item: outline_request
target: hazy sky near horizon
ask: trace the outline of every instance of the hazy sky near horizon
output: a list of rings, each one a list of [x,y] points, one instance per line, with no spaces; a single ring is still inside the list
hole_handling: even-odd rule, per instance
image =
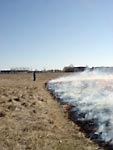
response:
[[[29,67],[35,69],[44,69],[42,68],[50,69],[54,68],[61,69],[65,66],[72,64],[75,66],[87,66],[113,66],[113,0],[0,0],[0,69],[9,69],[12,67]]]

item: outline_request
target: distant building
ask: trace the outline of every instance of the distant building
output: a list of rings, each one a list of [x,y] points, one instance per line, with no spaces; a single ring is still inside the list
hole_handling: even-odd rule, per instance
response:
[[[63,71],[66,72],[81,72],[86,70],[87,69],[89,68],[87,67],[81,66],[77,67],[71,66],[68,66],[64,67]]]
[[[89,68],[87,67],[80,66],[78,67],[74,67],[74,72],[81,72],[86,70],[87,69]]]
[[[93,70],[98,71],[109,72],[113,72],[113,67],[107,67],[101,66],[99,67],[94,67],[90,68],[91,71],[95,71]]]

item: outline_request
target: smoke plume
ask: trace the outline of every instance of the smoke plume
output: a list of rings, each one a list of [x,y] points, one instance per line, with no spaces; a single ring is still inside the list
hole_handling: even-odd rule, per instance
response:
[[[48,85],[48,89],[52,92],[62,105],[63,104],[67,104],[74,107],[69,111],[72,112],[72,119],[82,124],[83,125],[85,125],[84,128],[87,128],[88,132],[90,138],[96,139],[98,141],[102,141],[111,145],[113,145],[113,73],[109,72],[101,71],[95,70],[97,71],[85,71],[81,73],[75,73],[69,76],[63,77],[53,80],[49,81]]]

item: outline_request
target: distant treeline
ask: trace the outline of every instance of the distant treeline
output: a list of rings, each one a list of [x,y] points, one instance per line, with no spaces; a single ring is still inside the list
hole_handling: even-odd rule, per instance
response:
[[[29,70],[14,70],[10,69],[12,70],[0,70],[0,74],[5,74],[3,73],[7,74],[11,74],[12,72],[12,74],[17,73],[33,73],[35,71]],[[62,70],[54,69],[56,70],[44,70],[38,71],[40,70],[35,70],[36,73],[40,73],[51,72],[62,72]]]
[[[45,70],[38,71],[40,70],[35,70],[36,73],[53,72],[82,72],[86,70],[93,71],[93,70],[102,71],[113,72],[113,67],[92,67],[90,68],[86,66],[79,66],[75,67],[72,65],[68,66],[66,66],[61,70],[57,69]],[[35,72],[31,70],[26,68],[19,69],[15,68],[17,69],[12,68],[14,69],[6,70],[0,70],[0,74],[7,73],[5,74],[14,73],[30,73]]]

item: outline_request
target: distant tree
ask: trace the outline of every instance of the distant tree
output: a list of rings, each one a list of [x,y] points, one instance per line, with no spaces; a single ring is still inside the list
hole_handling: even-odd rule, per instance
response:
[[[63,69],[64,72],[74,72],[74,67],[71,63],[71,65],[67,66],[66,65]]]

